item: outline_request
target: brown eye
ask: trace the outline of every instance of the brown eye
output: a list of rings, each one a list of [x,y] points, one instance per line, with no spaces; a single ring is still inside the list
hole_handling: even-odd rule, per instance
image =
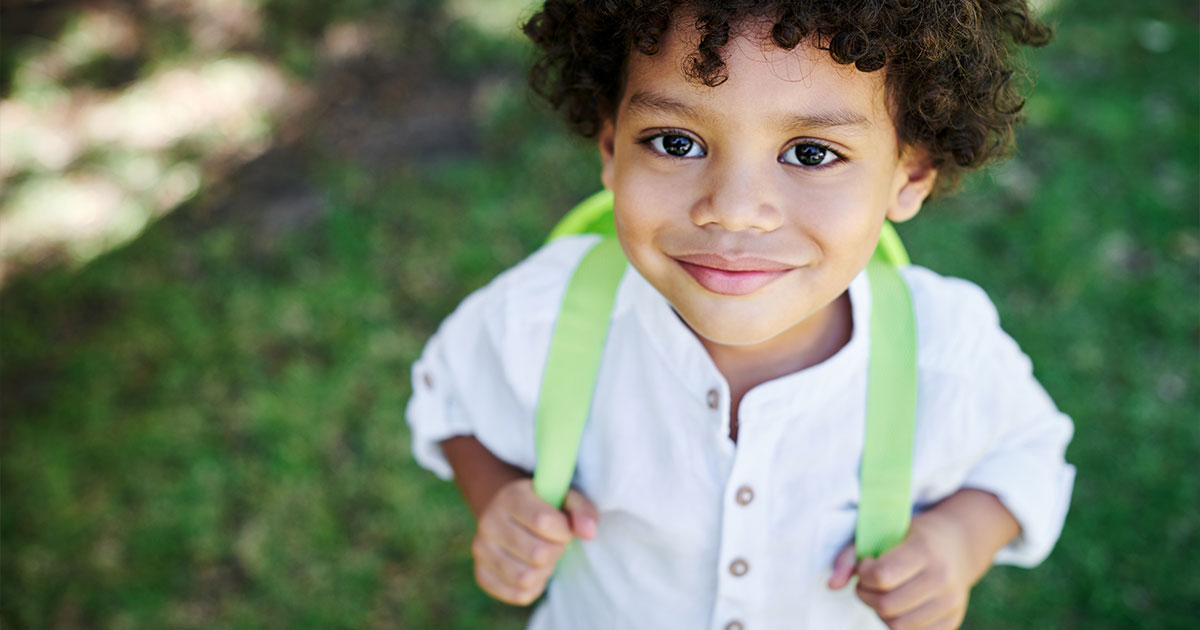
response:
[[[818,144],[806,143],[796,145],[790,148],[779,159],[784,162],[796,165],[812,167],[830,165],[841,157],[829,148]]]
[[[794,149],[797,158],[800,163],[811,166],[820,165],[824,160],[827,152],[823,147],[819,147],[815,145],[800,145]]]
[[[674,157],[685,158],[695,158],[705,156],[704,152],[697,142],[686,136],[675,134],[663,134],[649,139],[649,143],[657,152]]]
[[[679,157],[684,157],[689,153],[695,142],[683,136],[665,136],[663,139],[664,150],[670,154]]]

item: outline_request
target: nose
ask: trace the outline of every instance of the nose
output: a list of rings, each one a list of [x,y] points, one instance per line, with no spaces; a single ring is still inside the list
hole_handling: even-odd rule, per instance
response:
[[[690,211],[690,217],[694,224],[701,227],[714,225],[731,232],[754,230],[765,232],[773,231],[782,225],[783,216],[771,165],[758,164],[751,160],[726,159],[722,162],[714,162],[707,179],[707,194],[700,197]]]

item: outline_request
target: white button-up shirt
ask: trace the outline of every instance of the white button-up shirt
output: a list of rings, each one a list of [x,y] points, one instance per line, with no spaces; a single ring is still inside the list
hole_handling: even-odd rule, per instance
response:
[[[581,440],[575,484],[600,510],[596,539],[569,545],[529,626],[534,629],[705,628],[781,629],[884,628],[874,613],[856,598],[853,587],[831,592],[826,586],[834,556],[853,536],[859,492],[858,474],[864,434],[870,295],[865,273],[849,285],[854,325],[851,341],[825,362],[752,388],[740,403],[738,443],[729,440],[730,388],[697,338],[651,285],[630,267],[619,287],[590,417]],[[1029,360],[1000,328],[994,306],[976,285],[913,266],[901,271],[912,295],[918,330],[918,396],[911,497],[918,511],[966,486],[993,492],[1022,525],[1021,536],[998,553],[995,561],[1033,567],[1048,554],[1059,535],[1069,501],[1075,470],[1063,460],[1073,427],[1033,377]],[[535,468],[534,419],[544,364],[562,296],[574,268],[595,237],[579,236],[556,240],[467,298],[438,330],[413,368],[414,393],[407,410],[416,461],[446,480],[453,475],[438,442],[456,435],[471,434],[500,459],[527,470]]]

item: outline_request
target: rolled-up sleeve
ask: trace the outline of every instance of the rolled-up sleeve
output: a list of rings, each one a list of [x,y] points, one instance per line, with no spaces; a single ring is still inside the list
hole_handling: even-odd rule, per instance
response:
[[[994,421],[994,444],[990,453],[969,470],[964,486],[985,490],[995,494],[1021,525],[1021,532],[1017,539],[1000,550],[995,557],[995,562],[1026,567],[1036,566],[1049,555],[1061,532],[1069,505],[1076,470],[1065,461],[1065,450],[1074,433],[1071,419],[1059,411],[1041,386],[1033,377],[1030,361],[1007,335],[1000,332],[989,353],[981,358],[987,365],[982,374],[980,405]]]
[[[1076,469],[1065,461],[1065,451],[1073,435],[1073,425],[1070,418],[1059,411],[1045,390],[1035,378],[1031,361],[1001,328],[995,308],[977,287],[969,299],[977,321],[979,334],[972,349],[975,414],[991,444],[985,455],[969,469],[963,486],[987,491],[997,496],[1022,527],[1020,535],[996,554],[994,562],[1027,567],[1036,566],[1049,555],[1060,535],[1069,505]]]
[[[474,435],[492,454],[516,467],[531,470],[535,462],[533,428],[537,397],[552,329],[569,275],[593,239],[586,237],[570,237],[549,244],[468,297],[445,319],[412,367],[412,394],[406,410],[414,457],[418,464],[447,481],[454,475],[442,452],[441,442],[456,435]]]
[[[467,435],[476,433],[454,395],[449,370],[442,353],[444,349],[436,335],[430,342],[419,360],[414,363],[412,371],[412,396],[409,400],[406,413],[411,433],[412,451],[416,462],[444,480],[453,479],[453,473],[441,449],[440,442],[456,435]]]
[[[1000,325],[997,310],[983,290],[968,281],[940,276],[924,268],[912,267],[905,270],[918,313],[923,395],[927,424],[918,428],[917,456],[919,478],[916,498],[928,506],[962,488],[973,488],[993,493],[1021,525],[1020,535],[996,553],[994,562],[1027,567],[1036,566],[1048,556],[1060,535],[1071,498],[1075,469],[1065,461],[1065,451],[1074,433],[1071,419],[1059,410],[1034,375],[1032,362]]]

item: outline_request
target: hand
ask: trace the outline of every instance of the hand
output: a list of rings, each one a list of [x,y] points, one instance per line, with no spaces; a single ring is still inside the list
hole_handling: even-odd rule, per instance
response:
[[[836,557],[829,587],[837,590],[846,586],[853,575],[858,574],[857,595],[893,630],[939,630],[959,628],[964,618],[970,589],[987,570],[996,551],[1020,533],[1019,524],[994,495],[978,490],[964,488],[928,511],[913,518],[909,531],[904,541],[878,558],[865,558],[856,564],[854,544],[847,545]]]
[[[476,580],[484,591],[503,602],[522,606],[530,604],[542,593],[553,570],[567,543],[576,536],[586,540],[594,539],[598,517],[597,509],[581,494],[572,488],[564,500],[563,511],[559,511],[534,494],[530,478],[521,478],[506,483],[483,510],[472,546]]]

